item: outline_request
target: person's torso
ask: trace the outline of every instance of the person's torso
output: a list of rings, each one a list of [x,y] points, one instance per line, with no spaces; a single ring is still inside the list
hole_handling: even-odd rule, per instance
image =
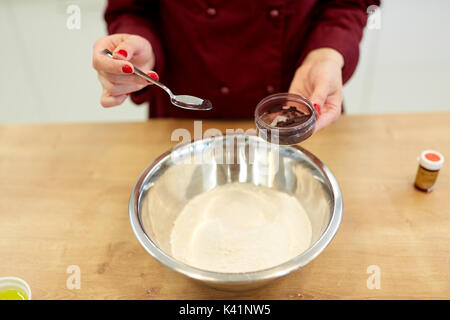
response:
[[[165,69],[160,80],[166,84],[177,94],[189,94],[212,100],[214,110],[205,112],[189,111],[167,106],[170,104],[164,92],[152,89],[154,94],[150,106],[150,116],[204,118],[252,118],[257,103],[266,96],[273,93],[287,91],[302,53],[302,49],[313,18],[312,10],[316,0],[295,1],[269,0],[235,1],[167,0],[159,2],[158,29],[164,47],[165,59]]]

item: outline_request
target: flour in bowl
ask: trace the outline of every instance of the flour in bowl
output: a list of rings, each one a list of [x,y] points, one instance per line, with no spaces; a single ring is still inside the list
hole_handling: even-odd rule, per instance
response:
[[[233,183],[217,187],[207,192],[198,195],[189,201],[175,221],[171,234],[171,250],[174,257],[189,265],[206,270],[231,273],[256,271],[272,267],[287,261],[308,249],[311,243],[312,233],[311,223],[304,209],[296,198],[285,193],[265,187],[244,183]]]

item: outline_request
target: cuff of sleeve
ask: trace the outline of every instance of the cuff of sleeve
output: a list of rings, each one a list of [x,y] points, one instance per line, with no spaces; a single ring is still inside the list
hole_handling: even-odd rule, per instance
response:
[[[342,79],[344,84],[349,79],[355,70],[359,59],[359,44],[361,37],[355,33],[337,26],[325,25],[319,25],[313,32],[311,35],[303,53],[296,66],[297,68],[300,66],[307,54],[313,50],[321,48],[331,48],[341,53],[344,58],[344,66],[342,69]]]
[[[149,21],[136,15],[132,14],[124,13],[108,24],[108,34],[119,33],[127,33],[141,36],[147,39],[150,43],[155,56],[155,66],[154,70],[160,75],[163,73],[165,62],[162,44],[159,37],[154,28]],[[148,89],[147,87],[131,94],[131,100],[137,104],[149,101],[149,96]]]

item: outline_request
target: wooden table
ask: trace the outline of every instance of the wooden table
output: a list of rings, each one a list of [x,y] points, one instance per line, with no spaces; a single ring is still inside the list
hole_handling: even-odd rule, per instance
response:
[[[15,125],[0,126],[0,276],[19,276],[30,284],[34,299],[201,299],[205,298],[306,299],[450,298],[450,163],[446,163],[440,173],[435,190],[428,194],[414,190],[413,183],[417,168],[417,157],[423,149],[436,149],[450,158],[450,113],[361,116],[344,116],[334,125],[316,134],[303,145],[328,165],[335,175],[343,191],[344,203],[343,221],[337,235],[326,250],[309,265],[259,290],[245,293],[235,293],[216,291],[181,276],[163,266],[146,253],[132,233],[128,218],[128,198],[133,185],[141,171],[160,154],[177,143],[169,141],[172,131],[177,128],[194,128],[191,120],[152,120],[146,123],[101,124]],[[231,122],[209,121],[203,123],[203,129],[252,128],[252,122]],[[81,289],[68,289],[66,282],[70,275],[66,272],[71,265],[79,266],[81,274]],[[367,268],[374,265],[381,270],[380,289],[369,289]]]

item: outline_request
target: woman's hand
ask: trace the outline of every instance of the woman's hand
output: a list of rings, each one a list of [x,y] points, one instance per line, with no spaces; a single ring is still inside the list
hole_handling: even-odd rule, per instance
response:
[[[308,98],[314,105],[319,114],[315,129],[317,131],[334,122],[339,118],[342,108],[342,76],[341,71],[344,64],[344,57],[337,51],[330,48],[321,48],[312,51],[308,54],[301,66],[297,70],[291,83],[289,90],[290,93],[296,93]]]
[[[150,71],[154,68],[155,62],[155,57],[150,43],[144,38],[136,35],[124,34],[115,34],[98,39],[94,45],[93,60],[93,67],[98,73],[98,78],[103,88],[103,92],[101,98],[101,105],[104,107],[110,107],[122,104],[130,93],[141,90],[149,84],[147,81],[133,74],[133,65],[145,72],[154,79],[158,80],[159,78],[156,72]],[[100,52],[105,49],[109,49],[113,54],[113,59],[105,56]]]

